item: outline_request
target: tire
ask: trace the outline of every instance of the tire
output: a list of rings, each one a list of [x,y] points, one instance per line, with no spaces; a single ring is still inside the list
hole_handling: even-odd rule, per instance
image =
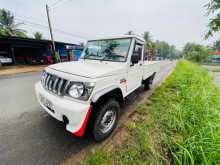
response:
[[[103,140],[110,136],[112,132],[113,132],[117,125],[120,113],[120,106],[118,102],[114,99],[112,99],[105,102],[101,105],[96,108],[99,108],[97,113],[95,115],[94,126],[93,124],[92,134],[95,140],[96,141],[98,142]]]
[[[151,88],[151,86],[152,84],[156,73],[153,73],[149,78],[143,81],[145,91],[146,90],[150,90]]]

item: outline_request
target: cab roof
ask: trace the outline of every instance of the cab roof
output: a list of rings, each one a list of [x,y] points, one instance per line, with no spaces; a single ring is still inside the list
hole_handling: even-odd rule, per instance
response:
[[[105,40],[110,39],[116,39],[131,38],[135,38],[142,42],[145,42],[143,38],[137,35],[119,35],[117,36],[113,36],[103,37],[99,37],[95,39],[89,39],[88,41]]]

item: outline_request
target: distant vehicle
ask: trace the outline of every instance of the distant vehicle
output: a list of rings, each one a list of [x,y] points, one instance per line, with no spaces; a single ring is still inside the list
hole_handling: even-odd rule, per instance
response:
[[[108,137],[116,127],[120,113],[120,106],[128,95],[138,88],[143,85],[147,89],[149,88],[156,74],[160,69],[161,61],[148,61],[144,58],[145,54],[144,50],[145,40],[137,36],[129,35],[116,37],[92,40],[88,41],[87,45],[84,50],[81,57],[78,61],[66,62],[48,66],[43,72],[41,82],[38,82],[35,87],[37,97],[40,104],[49,114],[58,120],[63,121],[66,125],[66,129],[70,132],[78,136],[83,136],[86,128],[92,133],[95,140],[100,141]]]
[[[7,64],[11,64],[12,62],[12,58],[7,57],[3,56],[0,56],[0,62],[2,65]]]

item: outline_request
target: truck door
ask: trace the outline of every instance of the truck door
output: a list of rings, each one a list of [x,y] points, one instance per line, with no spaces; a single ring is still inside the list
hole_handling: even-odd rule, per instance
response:
[[[138,42],[139,41],[135,41],[133,52],[131,56],[130,65],[128,68],[128,78],[127,76],[128,84],[128,93],[132,92],[132,91],[141,86],[142,82],[142,77],[143,71],[142,67],[143,63],[142,58],[143,48],[143,44]]]

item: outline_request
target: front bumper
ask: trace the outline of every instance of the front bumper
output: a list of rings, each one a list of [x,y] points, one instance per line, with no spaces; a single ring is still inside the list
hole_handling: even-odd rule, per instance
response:
[[[66,126],[66,130],[67,130],[72,133],[79,136],[83,136],[85,127],[88,120],[88,118],[91,112],[91,108],[90,103],[85,102],[85,103],[78,102],[61,97],[51,93],[45,90],[41,84],[41,82],[38,82],[35,86],[36,94],[38,101],[40,104],[45,110],[48,113],[53,117],[60,121],[63,121],[63,116],[67,117],[69,121],[69,122]],[[52,103],[53,107],[52,111],[45,106],[41,101],[42,96],[48,100]]]

